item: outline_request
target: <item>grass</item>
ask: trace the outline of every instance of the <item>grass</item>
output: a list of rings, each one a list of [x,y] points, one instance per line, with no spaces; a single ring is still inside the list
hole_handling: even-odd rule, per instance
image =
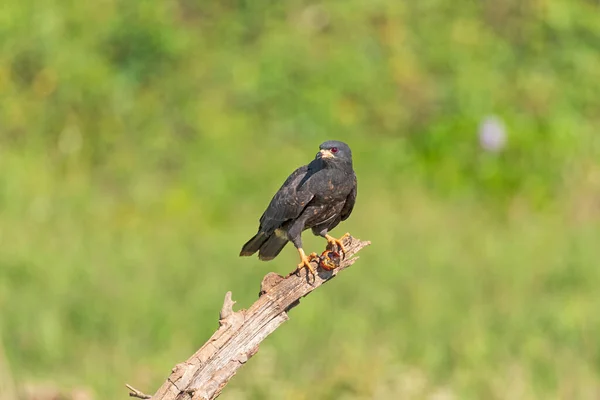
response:
[[[324,139],[345,139],[353,149],[359,184],[358,204],[351,218],[335,231],[373,241],[353,268],[304,301],[226,388],[223,399],[353,399],[374,398],[441,399],[596,399],[600,393],[600,303],[598,257],[600,174],[598,164],[598,26],[597,6],[585,1],[544,1],[521,6],[508,2],[448,6],[433,0],[413,4],[392,1],[325,3],[245,1],[198,5],[184,0],[155,3],[108,0],[101,6],[69,2],[36,4],[8,1],[0,17],[0,335],[10,372],[18,386],[47,380],[60,387],[89,387],[100,400],[125,397],[124,382],[152,393],[175,364],[185,359],[213,333],[224,293],[230,289],[241,308],[254,302],[262,276],[270,271],[286,273],[298,262],[291,248],[270,264],[237,256],[241,245],[255,232],[257,221],[273,193],[293,168],[308,161]],[[484,153],[476,141],[479,122],[495,113],[507,126],[508,147],[498,154]],[[305,246],[315,252],[325,244],[308,233]]]
[[[600,329],[598,284],[600,275],[596,267],[598,227],[591,214],[577,223],[571,213],[582,209],[537,211],[515,206],[503,219],[471,199],[441,201],[409,183],[401,193],[386,187],[376,171],[361,174],[361,199],[354,215],[341,229],[373,241],[356,267],[295,309],[291,320],[265,342],[264,347],[231,383],[231,398],[312,398],[411,397],[408,391],[453,393],[460,398],[498,398],[519,397],[592,398],[599,389],[597,378],[600,352],[596,339]],[[167,185],[152,195],[136,197],[134,192],[151,193],[155,177],[141,177],[127,186],[132,193],[108,196],[105,188],[75,178],[58,180],[43,161],[31,161],[39,168],[21,173],[37,177],[43,185],[24,186],[17,169],[3,156],[4,187],[13,187],[12,210],[2,214],[2,324],[5,348],[18,380],[51,379],[63,385],[90,385],[101,398],[116,398],[124,393],[121,384],[127,381],[149,389],[157,385],[173,365],[188,356],[213,333],[222,296],[231,289],[240,307],[247,307],[255,298],[262,275],[272,270],[285,274],[296,261],[294,252],[288,251],[271,264],[237,257],[238,247],[255,228],[256,219],[269,195],[265,188],[279,186],[277,176],[251,188],[247,197],[233,203],[214,223],[203,217],[202,195],[174,196]],[[306,237],[309,248],[322,248],[321,239]],[[269,176],[269,160],[256,177]],[[412,388],[406,380],[416,379],[420,388]]]

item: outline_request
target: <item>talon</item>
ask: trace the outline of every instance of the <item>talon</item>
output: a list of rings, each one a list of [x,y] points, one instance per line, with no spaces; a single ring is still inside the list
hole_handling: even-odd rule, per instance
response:
[[[297,271],[301,270],[302,268],[306,267],[315,278],[316,274],[316,273],[314,269],[311,264],[312,260],[318,257],[317,253],[314,252],[307,256],[304,252],[302,248],[299,248],[298,251],[300,255],[301,261],[298,265],[297,267]]]
[[[329,245],[337,245],[343,256],[344,259],[346,255],[346,249],[342,241],[345,237],[350,236],[348,232],[346,234],[341,237],[343,238],[337,239],[327,234],[326,233],[325,237]]]

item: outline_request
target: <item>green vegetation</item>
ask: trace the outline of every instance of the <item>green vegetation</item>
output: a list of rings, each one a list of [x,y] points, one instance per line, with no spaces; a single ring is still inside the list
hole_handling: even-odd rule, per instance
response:
[[[16,383],[49,381],[61,387],[86,386],[100,399],[126,398],[125,381],[152,393],[176,364],[186,358],[213,333],[224,293],[231,289],[239,307],[248,307],[256,297],[261,276],[270,271],[288,273],[298,258],[290,248],[272,263],[237,257],[241,245],[255,232],[257,221],[271,196],[291,170],[315,155],[318,144],[329,138],[345,140],[353,147],[360,192],[353,217],[334,232],[339,236],[346,232],[373,242],[356,266],[305,300],[227,387],[222,399],[431,399],[555,399],[596,399],[600,394],[600,139],[600,15],[597,2],[582,0],[460,2],[387,0],[330,2],[246,0],[214,2],[108,0],[100,2],[5,0],[0,8],[0,338]],[[481,150],[477,137],[478,126],[487,115],[496,115],[507,124],[507,149],[497,154]],[[323,240],[304,235],[309,251],[323,248]]]

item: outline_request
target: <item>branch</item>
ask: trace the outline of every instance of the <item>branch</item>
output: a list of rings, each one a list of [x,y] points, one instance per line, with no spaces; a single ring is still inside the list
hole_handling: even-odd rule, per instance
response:
[[[142,392],[132,387],[132,386],[128,384],[124,385],[130,390],[129,396],[132,397],[142,399],[150,399],[153,397]]]
[[[351,257],[371,242],[356,239],[347,234],[342,239],[347,252],[344,260],[336,259],[336,269],[328,270],[319,267],[315,278],[305,269],[290,273],[286,278],[274,273],[269,273],[263,278],[258,300],[247,310],[233,311],[234,302],[231,298],[231,292],[226,293],[224,303],[220,313],[219,328],[205,344],[186,361],[175,366],[170,376],[154,395],[150,397],[129,386],[130,396],[155,400],[212,400],[219,396],[223,388],[236,373],[258,350],[260,343],[288,319],[288,311],[300,303],[300,299],[333,278],[341,271],[351,266],[359,257]],[[333,257],[335,251],[328,254]]]

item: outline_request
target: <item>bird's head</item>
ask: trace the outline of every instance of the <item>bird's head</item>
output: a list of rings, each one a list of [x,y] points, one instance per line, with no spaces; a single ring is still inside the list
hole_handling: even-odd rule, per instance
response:
[[[352,164],[352,155],[351,151],[349,147],[346,143],[339,141],[335,141],[327,141],[323,143],[319,146],[319,151],[316,156],[316,159],[320,159],[326,163],[347,163]]]

